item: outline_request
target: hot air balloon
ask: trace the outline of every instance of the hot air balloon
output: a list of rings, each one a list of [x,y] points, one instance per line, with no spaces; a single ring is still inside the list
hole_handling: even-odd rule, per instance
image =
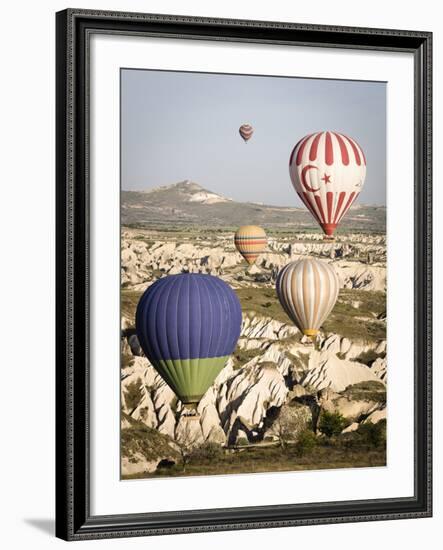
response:
[[[240,334],[242,316],[240,303],[234,291],[219,278],[204,274],[183,273],[159,279],[144,292],[138,304],[136,314],[136,332],[142,348],[146,356],[164,380],[186,407],[193,408],[200,400],[224,366],[229,355],[233,352]]]
[[[240,125],[239,131],[240,135],[246,144],[251,137],[252,137],[254,130],[252,126],[248,123],[247,123]]]
[[[247,225],[239,227],[235,234],[234,241],[237,249],[250,266],[254,263],[259,255],[266,249],[267,241],[266,233],[261,227],[252,225]]]
[[[328,263],[308,257],[288,264],[280,271],[276,283],[277,295],[284,310],[297,327],[306,335],[314,339],[317,335],[320,327],[332,310],[337,300],[339,289],[339,282],[336,272]]]
[[[325,131],[311,134],[304,137],[296,144],[290,156],[289,169],[292,183],[297,193],[321,227],[328,238],[332,239],[336,227],[358,196],[364,184],[366,172],[366,161],[364,153],[356,141],[342,134],[335,132]]]

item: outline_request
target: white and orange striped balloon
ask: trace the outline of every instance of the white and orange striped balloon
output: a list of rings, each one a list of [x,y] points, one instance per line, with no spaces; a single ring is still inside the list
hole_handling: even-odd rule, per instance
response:
[[[267,237],[265,232],[261,227],[252,225],[248,225],[242,226],[236,231],[234,238],[235,245],[237,249],[247,262],[248,264],[252,265],[260,254],[266,249],[267,243]]]
[[[366,160],[363,151],[356,141],[340,133],[329,131],[324,131],[311,134],[304,137],[296,144],[290,156],[289,165],[291,181],[297,193],[328,237],[332,237],[337,226],[348,210],[357,198],[364,184],[366,173]]]
[[[247,141],[251,138],[254,131],[253,127],[248,123],[246,123],[241,125],[239,129],[239,133],[243,140],[247,143]]]
[[[279,273],[276,284],[277,295],[284,310],[297,327],[306,335],[312,338],[317,336],[319,329],[331,312],[337,300],[339,289],[339,281],[335,270],[326,262],[309,257],[287,264]]]

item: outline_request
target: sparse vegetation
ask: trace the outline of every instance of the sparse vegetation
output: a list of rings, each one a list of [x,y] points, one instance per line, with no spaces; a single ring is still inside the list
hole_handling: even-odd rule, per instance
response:
[[[309,363],[309,354],[307,353],[301,353],[297,355],[297,356],[289,352],[285,352],[287,356],[295,366],[301,370],[303,370],[307,368]],[[296,341],[300,341],[300,336],[297,336]]]
[[[130,416],[122,413],[122,418],[130,426],[121,430],[121,436],[120,443],[122,456],[127,457],[130,462],[138,462],[142,456],[146,461],[154,461],[163,456],[178,460],[178,454],[174,447],[173,441],[167,436],[152,428],[148,427],[142,423],[135,420]]]
[[[370,349],[362,353],[354,359],[353,360],[357,362],[358,362],[371,366],[374,361],[378,358],[380,357],[384,357],[385,354],[382,354],[376,353],[374,349]]]
[[[234,368],[241,368],[255,357],[263,352],[259,349],[252,349],[248,350],[240,349],[237,345],[237,347],[233,354],[234,362]]]
[[[224,451],[222,446],[215,442],[207,441],[202,444],[194,449],[191,454],[191,461],[198,463],[198,462],[203,461],[216,461],[222,459],[224,455]]]
[[[303,441],[298,448],[296,443],[289,445],[287,451],[283,453],[279,445],[245,446],[238,449],[225,452],[217,459],[209,458],[191,459],[187,465],[185,475],[189,476],[269,472],[349,468],[360,468],[386,465],[386,454],[384,446],[376,447],[370,446],[361,442],[352,433],[323,441],[307,430],[303,435]],[[183,476],[183,471],[180,465],[160,469],[150,474],[138,474],[125,476],[126,479],[169,476]],[[346,446],[344,442],[349,439],[343,436],[353,436],[354,444]]]
[[[386,464],[386,421],[362,424],[354,432],[342,433],[348,422],[342,415],[319,410],[317,387],[302,388],[310,395],[299,397],[303,392],[299,386],[282,409],[283,413],[270,427],[253,426],[237,433],[249,435],[230,441],[230,433],[225,433],[233,447],[224,447],[214,442],[202,442],[200,430],[176,433],[176,441],[124,414],[131,427],[123,428],[121,442],[122,456],[135,463],[141,456],[150,461],[158,460],[156,472],[127,475],[126,479],[141,477],[212,475],[238,473],[379,466]],[[292,245],[306,244],[306,254],[327,257],[320,232],[306,217],[306,222],[282,226],[263,223],[270,238],[269,251],[272,255],[257,261],[259,272],[249,271],[246,262],[235,262],[232,234],[238,227],[231,222],[211,220],[212,226],[192,225],[190,220],[167,221],[151,219],[146,224],[141,218],[131,225],[139,229],[121,228],[128,242],[136,240],[135,250],[161,243],[173,242],[187,252],[176,261],[169,252],[143,263],[139,256],[137,265],[143,266],[139,280],[129,268],[121,294],[121,313],[130,323],[121,334],[127,338],[134,333],[135,313],[143,288],[167,273],[170,267],[175,267],[174,271],[188,265],[192,270],[216,274],[233,286],[240,300],[244,317],[248,317],[256,335],[273,320],[292,326],[292,322],[281,307],[274,288],[275,274],[283,263],[297,256],[298,252]],[[321,328],[322,333],[335,333],[354,342],[371,344],[371,349],[361,353],[353,360],[370,366],[379,357],[385,356],[375,352],[376,343],[386,338],[386,323],[382,315],[386,310],[386,293],[361,289],[343,289],[334,310]],[[273,355],[275,349],[275,365],[280,369],[280,361],[288,359],[292,364],[288,371],[282,369],[286,386],[291,388],[302,380],[312,356],[311,367],[316,366],[316,356],[310,355],[320,347],[300,345],[301,332],[285,338],[255,336],[250,349],[236,348],[232,356],[235,370],[269,350]],[[352,401],[373,401],[382,407],[386,400],[386,388],[383,383],[371,381],[348,386],[340,395]],[[365,236],[363,249],[358,238],[343,227],[338,234],[337,245],[343,242],[346,246],[336,257],[351,262],[367,263],[368,242]],[[385,262],[383,231],[379,231],[380,237],[372,238],[376,232],[366,228],[367,221],[347,219],[348,227],[355,223],[359,227],[359,233],[366,233],[374,246],[377,262]],[[129,383],[128,377],[124,383],[125,403],[129,411],[134,410],[142,400],[143,392],[138,382]],[[134,359],[126,340],[123,340],[121,366],[129,369]],[[294,419],[292,414],[298,407],[307,409],[316,418],[307,426],[306,421]],[[229,260],[217,265],[213,257],[208,261],[208,250],[214,247]],[[365,213],[384,221],[385,211],[368,208]],[[227,404],[243,400],[242,389]],[[263,207],[252,205],[259,216],[263,214]],[[226,420],[220,411],[221,425],[226,429]],[[230,418],[236,411],[234,404],[233,411],[225,409]],[[137,411],[137,416],[143,418],[142,408]],[[345,354],[337,353],[338,359],[345,359]],[[234,376],[242,377],[243,373],[237,371]],[[278,211],[277,217],[288,215]],[[138,215],[142,213],[137,209],[132,209]],[[315,434],[310,428],[319,429]],[[365,418],[365,412],[357,420]],[[249,386],[246,394],[251,395]]]
[[[372,401],[382,403],[386,402],[386,387],[382,382],[374,381],[365,381],[347,387],[342,395],[353,401]]]
[[[149,247],[150,247],[157,242],[143,235],[135,235],[134,238],[134,240],[143,242],[145,244]]]
[[[252,311],[256,316],[270,317],[283,323],[292,324],[292,322],[281,307],[274,288],[249,288],[235,289],[245,315]]]
[[[384,292],[370,291],[368,290],[344,289],[340,291],[338,300],[332,312],[322,327],[325,332],[333,332],[352,340],[359,340],[365,342],[376,342],[386,338],[386,323],[377,319],[378,315],[386,309],[386,296]],[[359,301],[359,307],[355,308],[352,303],[356,301]]]
[[[376,342],[386,339],[386,324],[382,321],[378,320],[377,316],[386,308],[384,292],[361,290],[342,290],[331,314],[321,328],[327,333],[333,332],[352,340],[358,340],[364,342]],[[270,317],[285,324],[293,324],[281,307],[275,292],[274,288],[241,288],[236,291],[245,314],[253,312],[256,316]],[[352,306],[352,301],[360,301],[359,309]]]
[[[124,225],[136,228],[159,227],[163,230],[186,231],[190,226],[194,228],[193,220],[197,220],[201,230],[205,227],[212,228],[219,227],[225,229],[230,226],[236,228],[247,220],[276,230],[297,232],[322,233],[306,208],[274,207],[254,203],[230,201],[204,204],[204,210],[199,202],[186,200],[192,192],[207,191],[194,182],[188,183],[180,182],[175,185],[154,189],[147,193],[135,191],[122,191],[122,202],[129,207],[122,210],[122,221]],[[339,236],[345,232],[356,228],[360,232],[380,233],[385,231],[386,217],[386,208],[361,204],[356,214],[352,211],[343,219],[337,232]]]
[[[137,407],[140,402],[142,398],[143,393],[142,386],[140,379],[127,385],[126,386],[124,394],[125,403],[128,411],[131,412]]]

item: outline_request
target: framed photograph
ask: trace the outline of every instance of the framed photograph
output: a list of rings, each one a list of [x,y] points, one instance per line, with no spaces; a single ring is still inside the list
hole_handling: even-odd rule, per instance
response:
[[[427,517],[432,514],[431,425],[431,33],[72,9],[57,13],[57,358],[56,531],[58,537],[69,540]]]

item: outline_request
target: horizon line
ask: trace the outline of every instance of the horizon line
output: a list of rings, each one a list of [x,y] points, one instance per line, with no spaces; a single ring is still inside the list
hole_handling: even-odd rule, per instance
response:
[[[203,187],[199,184],[195,182],[188,180],[184,180],[173,184],[167,184],[160,186],[154,187],[150,189],[127,189],[121,188],[121,192],[146,193],[163,189],[177,185],[184,182],[188,181],[197,185],[207,192],[212,193],[219,196],[223,198],[227,201],[246,204],[254,204],[267,207],[286,208],[302,209],[305,207],[303,205],[299,206],[270,204],[264,203],[260,201],[242,201],[233,199],[220,194],[216,192],[210,190]],[[371,203],[359,203],[361,202],[351,205],[351,209],[357,206],[377,207],[381,207],[385,208],[388,206],[385,204]]]

